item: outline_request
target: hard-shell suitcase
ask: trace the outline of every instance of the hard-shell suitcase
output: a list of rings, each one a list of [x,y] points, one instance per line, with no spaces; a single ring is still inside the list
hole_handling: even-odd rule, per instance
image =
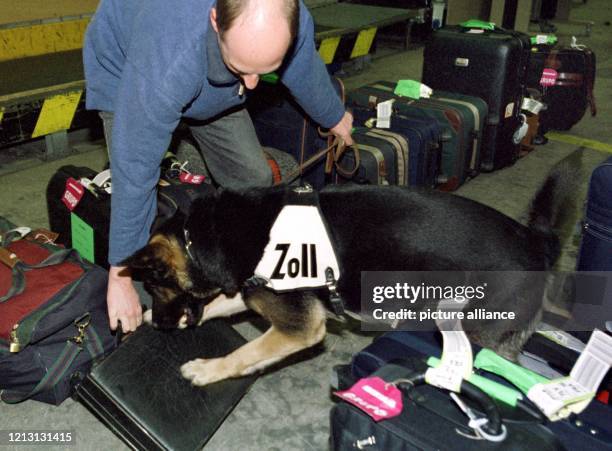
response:
[[[390,132],[379,133],[375,130],[363,129],[356,129],[353,133],[354,140],[358,142],[361,160],[357,172],[349,179],[339,174],[336,175],[336,181],[341,183],[349,180],[359,183],[382,185],[406,185],[408,180],[408,171],[409,147],[406,139],[401,135]],[[348,151],[340,158],[340,164],[349,167],[354,166],[354,153]]]
[[[319,126],[311,120],[293,98],[287,89],[281,84],[262,81],[258,85],[256,89],[249,92],[247,99],[247,108],[253,122],[256,133],[262,146],[269,146],[289,153],[301,164],[318,151],[328,147],[328,139],[320,134]],[[328,180],[325,173],[325,158],[322,157],[320,161],[305,169],[302,179],[318,189],[322,188]],[[340,98],[343,96],[343,86],[341,81],[336,78],[331,78]]]
[[[489,110],[483,141],[482,169],[488,171],[500,168],[513,163],[518,158],[519,144],[513,136],[521,124],[519,114],[525,90],[526,72],[530,51],[529,37],[525,34],[496,28],[491,30],[458,26],[447,26],[434,32],[424,51],[424,59],[422,81],[435,90],[451,91],[481,98],[487,103]]]
[[[365,107],[375,112],[377,104],[394,98],[393,111],[403,116],[416,117],[438,122],[444,135],[449,139],[445,139],[441,150],[440,179],[446,178],[446,182],[440,185],[440,189],[450,191],[458,188],[469,176],[469,166],[471,157],[473,134],[465,122],[466,114],[453,105],[430,99],[424,99],[416,100],[398,96],[394,94],[395,84],[388,82],[380,81],[351,92],[347,95],[347,103],[351,106]]]
[[[49,181],[46,192],[47,208],[50,228],[59,235],[57,243],[69,248],[72,247],[78,250],[82,257],[103,267],[108,268],[108,246],[110,226],[111,194],[92,183],[87,190],[79,181],[83,178],[93,180],[97,173],[90,168],[67,165],[59,168]],[[164,222],[172,217],[177,210],[187,213],[193,200],[210,192],[215,189],[209,183],[193,184],[180,182],[178,174],[169,174],[173,170],[168,169],[158,187],[157,216],[151,230],[156,229]],[[81,198],[70,202],[65,202],[67,196],[73,195],[75,189],[81,192]],[[176,183],[163,182],[169,178],[176,179]]]
[[[596,116],[596,107],[594,95],[594,89],[596,69],[596,60],[594,52],[586,46],[578,45],[571,47],[543,45],[538,45],[533,47],[528,69],[527,82],[528,88],[536,89],[542,95],[542,102],[546,104],[546,109],[540,112],[540,120],[541,134],[545,134],[549,130],[568,130],[581,120],[589,107],[591,116]]]
[[[473,127],[474,138],[472,144],[473,145],[469,169],[470,169],[470,176],[475,177],[480,171],[483,140],[483,136],[485,125],[485,121],[488,115],[488,105],[482,98],[445,91],[437,90],[433,93],[432,98],[466,109],[466,113],[473,115],[474,129]]]
[[[246,392],[254,380],[254,375],[217,382],[202,388],[194,386],[180,374],[180,365],[196,358],[213,358],[226,355],[246,342],[231,326],[220,320],[212,320],[199,327],[170,331],[157,331],[148,326],[142,326],[125,340],[112,355],[95,367],[76,392],[76,398],[111,430],[134,450],[165,450],[188,451],[200,450]]]
[[[74,247],[78,249],[83,258],[96,263],[103,267],[108,268],[108,247],[110,216],[110,195],[102,190],[89,191],[78,182],[82,177],[91,180],[98,174],[90,168],[70,165],[60,167],[53,175],[47,186],[46,194],[48,218],[51,230],[59,234],[57,243],[69,248]],[[81,191],[82,197],[74,204],[63,201],[68,192],[70,181],[74,184],[73,189]]]
[[[590,181],[581,242],[577,265],[577,271],[612,271],[612,159],[611,157],[593,171]]]
[[[420,186],[434,188],[439,181],[438,177],[439,171],[441,147],[440,127],[437,122],[408,117],[396,113],[392,116],[390,129],[364,128],[362,132],[371,135],[375,134],[379,136],[391,136],[400,141],[405,140],[408,147],[405,173],[405,180],[398,179],[400,185]],[[366,125],[373,114],[369,109],[353,106],[352,111],[356,125]],[[356,142],[361,143],[359,136]]]

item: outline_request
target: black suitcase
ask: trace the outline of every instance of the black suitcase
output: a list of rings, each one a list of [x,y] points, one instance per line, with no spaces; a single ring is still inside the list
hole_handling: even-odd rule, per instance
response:
[[[331,417],[331,449],[335,451],[345,451],[357,449],[389,451],[428,450],[517,450],[521,449],[560,450],[565,449],[553,434],[544,425],[520,419],[503,419],[502,423],[507,433],[506,438],[499,443],[476,438],[472,429],[467,425],[468,419],[446,392],[431,386],[406,383],[406,380],[419,380],[415,376],[424,370],[422,366],[414,365],[412,360],[406,360],[401,364],[386,364],[370,376],[379,377],[389,383],[395,383],[402,391],[403,410],[398,416],[376,422],[359,409],[345,402],[341,402],[332,408]],[[499,412],[493,405],[492,409],[480,409],[489,413],[489,424],[499,421]],[[496,421],[492,418],[497,414]]]
[[[83,194],[72,211],[63,200],[69,181],[73,185],[81,186],[79,179],[84,178],[91,180],[97,175],[91,168],[68,165],[59,168],[51,178],[46,188],[47,211],[51,230],[60,234],[57,243],[69,248],[76,248],[82,257],[103,267],[108,268],[108,245],[110,225],[110,209],[111,195],[96,185],[90,185],[90,189],[81,188]],[[180,182],[178,174],[173,174],[169,166],[164,169],[164,178],[158,187],[157,216],[151,230],[155,230],[164,222],[172,217],[177,210],[188,213],[190,204],[197,198],[215,190],[209,183],[193,184]]]
[[[533,48],[528,69],[527,86],[539,92],[546,107],[540,114],[540,134],[544,134],[549,130],[569,130],[582,119],[588,107],[592,116],[596,116],[596,107],[594,95],[594,89],[596,69],[596,58],[594,52],[586,46],[570,47],[539,45]],[[544,74],[545,70],[550,71],[550,74]]]
[[[487,102],[489,109],[483,141],[482,169],[488,171],[500,168],[511,164],[518,158],[520,145],[514,138],[514,134],[521,125],[520,114],[521,103],[525,92],[526,73],[530,52],[530,41],[528,36],[522,33],[504,30],[497,28],[491,30],[477,29],[460,26],[447,26],[434,32],[424,51],[424,59],[422,81],[435,90],[451,91],[481,98]]]
[[[150,451],[155,450],[191,451],[201,449],[250,387],[256,377],[250,376],[226,380],[201,388],[195,387],[180,375],[180,365],[196,358],[211,358],[223,356],[237,348],[246,341],[228,325],[220,320],[213,320],[200,327],[168,332],[155,330],[147,326],[142,326],[125,340],[114,353],[94,368],[91,373],[77,389],[75,397],[113,432],[133,449]]]
[[[47,209],[50,229],[59,234],[57,243],[69,248],[76,248],[80,253],[82,257],[103,267],[108,268],[108,244],[110,220],[110,195],[102,190],[87,190],[78,183],[81,178],[93,179],[98,173],[87,167],[82,167],[67,165],[59,168],[50,179],[46,191]],[[71,179],[80,186],[83,194],[80,200],[72,210],[62,201],[67,191],[67,183]]]
[[[413,357],[423,358],[440,357],[442,352],[442,338],[438,332],[420,332],[394,331],[381,335],[368,346],[354,356],[350,365],[350,371],[344,373],[343,381],[346,385],[352,383],[351,377],[358,378],[369,376],[387,363]],[[599,450],[612,448],[612,427],[612,407],[593,400],[586,410],[566,420],[548,423],[547,427],[557,436],[561,443],[569,449]],[[538,359],[544,359],[551,364],[559,361],[561,356],[568,355],[567,349],[562,346],[542,337],[533,336],[524,348]],[[523,403],[520,409],[508,406],[505,402],[495,401],[504,418],[524,418],[534,422],[535,417],[528,413],[531,409]],[[485,370],[475,368],[475,374],[516,390],[518,389],[504,378]],[[570,360],[554,366],[558,369],[566,368],[565,374],[569,373],[568,367],[572,367],[577,356],[573,355]],[[602,384],[601,389],[608,389],[610,382],[610,376]],[[481,349],[474,344],[473,349],[476,351]]]

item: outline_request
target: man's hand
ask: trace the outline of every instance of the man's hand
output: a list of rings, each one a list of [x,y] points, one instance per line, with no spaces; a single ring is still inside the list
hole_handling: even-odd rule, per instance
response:
[[[125,267],[110,266],[109,274],[109,278],[107,294],[107,303],[110,326],[112,330],[116,329],[119,321],[121,322],[122,332],[128,332],[135,331],[137,327],[141,325],[142,321],[142,309],[139,297],[134,287],[131,277]]]
[[[334,134],[334,135],[342,139],[347,146],[353,145],[353,140],[351,136],[353,125],[353,117],[351,113],[347,112],[346,111],[344,115],[338,124],[329,130]]]

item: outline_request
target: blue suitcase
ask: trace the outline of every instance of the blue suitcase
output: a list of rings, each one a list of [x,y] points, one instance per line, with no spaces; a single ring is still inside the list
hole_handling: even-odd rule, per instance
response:
[[[394,114],[392,118],[390,129],[373,129],[369,130],[365,128],[355,136],[357,143],[362,144],[359,140],[361,135],[373,136],[373,135],[398,134],[407,142],[408,149],[407,154],[406,172],[407,180],[399,185],[420,186],[432,188],[439,182],[439,172],[441,151],[440,146],[441,134],[438,122],[425,120]],[[363,125],[367,123],[371,115],[371,111],[363,108],[355,107],[352,110],[356,125]]]
[[[370,375],[388,362],[399,361],[413,357],[441,357],[441,335],[433,332],[420,332],[394,331],[386,333],[375,340],[368,346],[354,356],[351,364],[351,368],[353,376],[360,378]],[[585,411],[566,420],[546,424],[561,441],[568,450],[578,449],[585,450],[612,450],[612,407],[594,400]],[[487,372],[479,372],[479,374],[495,381],[509,385],[504,379]]]
[[[577,265],[577,271],[612,271],[612,156],[593,171],[590,182],[583,228],[583,233]]]

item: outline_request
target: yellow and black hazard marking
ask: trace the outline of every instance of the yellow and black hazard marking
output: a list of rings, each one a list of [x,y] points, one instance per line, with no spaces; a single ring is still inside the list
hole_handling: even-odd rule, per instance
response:
[[[75,19],[60,19],[46,23],[30,23],[0,26],[0,62],[10,60],[78,49],[82,48],[85,32],[90,19],[88,14]]]
[[[322,39],[319,44],[318,49],[319,54],[325,64],[329,64],[342,62],[369,54],[372,48],[377,31],[377,27],[371,27],[357,32],[352,32],[336,36],[327,37]]]
[[[561,142],[569,144],[583,147],[599,151],[608,153],[612,153],[612,144],[610,144],[590,139],[568,134],[555,132],[550,131],[546,133],[546,137],[554,141]]]
[[[16,99],[0,107],[0,148],[31,139],[74,128],[78,128],[84,125],[86,120],[84,116],[85,109],[83,92],[83,88],[75,88],[59,93],[50,94],[46,97],[23,100]]]

